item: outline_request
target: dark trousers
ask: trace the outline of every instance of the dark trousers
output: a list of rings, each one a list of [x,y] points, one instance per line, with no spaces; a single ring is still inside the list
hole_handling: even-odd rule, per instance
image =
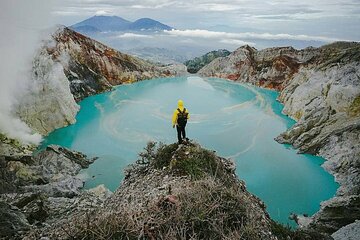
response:
[[[178,142],[181,143],[183,138],[184,140],[186,137],[185,126],[187,125],[182,126],[178,125],[176,126],[177,130]]]

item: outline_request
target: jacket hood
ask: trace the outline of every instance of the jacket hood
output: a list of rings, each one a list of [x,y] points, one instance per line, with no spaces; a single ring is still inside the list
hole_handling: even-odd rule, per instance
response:
[[[184,106],[183,101],[182,100],[178,100],[178,108],[182,109]]]

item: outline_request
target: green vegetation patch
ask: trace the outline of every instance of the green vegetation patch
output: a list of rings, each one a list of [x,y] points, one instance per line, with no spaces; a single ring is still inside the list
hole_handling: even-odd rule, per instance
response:
[[[219,57],[225,57],[232,53],[225,49],[219,49],[221,50],[212,51],[200,57],[197,57],[191,60],[186,61],[186,62],[183,64],[187,66],[187,71],[190,73],[196,73],[203,67],[208,64],[215,59]]]
[[[166,145],[162,143],[157,144],[156,142],[148,142],[147,146],[145,147],[143,151],[139,153],[139,158],[136,163],[140,165],[144,165],[152,167],[156,169],[162,169],[169,166],[172,157],[178,146],[178,145],[174,143],[175,144]]]
[[[215,176],[221,167],[219,161],[213,152],[201,148],[195,147],[188,147],[182,151],[178,151],[176,155],[174,155],[170,163],[170,169],[184,175],[188,175],[192,177],[190,178],[197,179],[201,178],[206,175]]]
[[[18,140],[9,138],[4,134],[2,133],[0,133],[0,142],[1,142],[12,145],[13,146],[17,147],[21,147],[22,145]]]
[[[224,171],[224,167],[219,158],[211,151],[202,148],[195,144],[190,143],[187,145],[182,145],[180,148],[178,144],[165,145],[161,143],[149,142],[142,152],[139,154],[139,158],[137,162],[140,165],[145,165],[157,169],[166,169],[175,174],[188,175],[193,179],[200,179],[206,175],[215,176],[225,176]]]
[[[357,96],[353,101],[348,110],[348,114],[353,117],[355,117],[360,116],[360,96]]]

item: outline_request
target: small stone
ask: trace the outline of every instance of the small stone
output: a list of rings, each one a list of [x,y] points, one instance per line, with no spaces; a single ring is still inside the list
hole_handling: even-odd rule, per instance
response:
[[[174,195],[168,195],[166,198],[166,200],[173,204],[178,204],[178,200],[176,196]]]

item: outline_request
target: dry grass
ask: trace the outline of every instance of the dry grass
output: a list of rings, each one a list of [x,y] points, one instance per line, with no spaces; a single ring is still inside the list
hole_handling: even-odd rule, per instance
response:
[[[80,221],[76,221],[68,234],[69,238],[80,239],[234,239],[235,235],[239,239],[261,239],[255,227],[260,223],[256,223],[250,212],[251,207],[244,199],[242,191],[235,186],[227,188],[213,178],[206,178],[199,181],[194,182],[192,187],[173,198],[166,196],[160,197],[155,204],[149,205],[145,212],[138,212],[123,208],[119,212],[107,214],[102,214],[99,212],[85,215]]]

